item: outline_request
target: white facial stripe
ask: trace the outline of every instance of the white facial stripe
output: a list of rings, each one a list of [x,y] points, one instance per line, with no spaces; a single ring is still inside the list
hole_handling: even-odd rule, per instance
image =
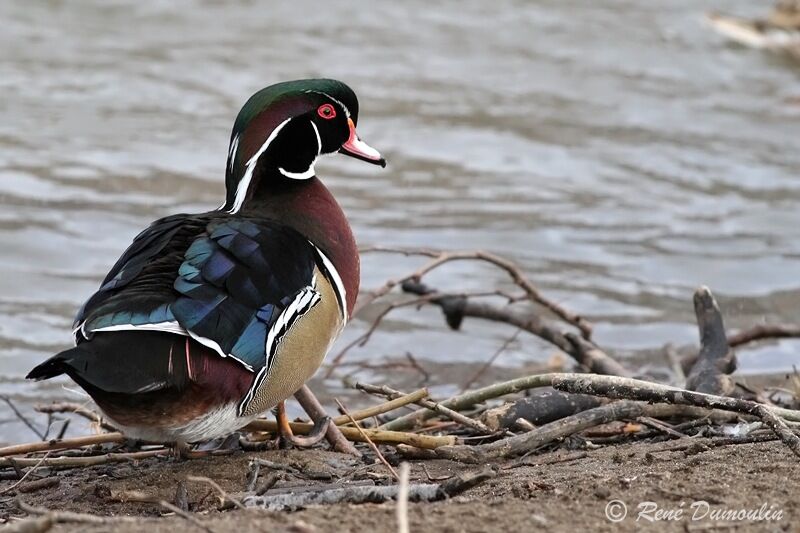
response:
[[[318,157],[321,153],[322,147],[322,143],[320,134],[318,128],[312,119],[311,124],[314,130],[318,145]]]
[[[316,251],[332,279],[334,288],[338,294],[341,303],[340,310],[343,322],[342,327],[346,324],[348,319],[347,306],[347,295],[345,286],[336,268],[327,256],[315,245],[309,241]]]
[[[312,93],[321,94],[325,96],[340,105],[345,111],[347,117],[349,118],[351,115],[349,110],[345,104],[339,100],[333,97],[327,93],[321,91],[309,90],[308,89],[307,93]]]
[[[235,195],[234,204],[228,212],[231,213],[237,213],[241,208],[247,195],[250,184],[255,167],[259,158],[267,149],[277,136],[280,131],[292,118],[290,117],[278,125],[271,133],[267,139],[258,150],[250,159],[247,163],[245,173],[241,180],[239,181]]]
[[[237,150],[240,138],[238,133],[234,139],[233,139],[229,153],[229,172],[233,172],[234,163]]]

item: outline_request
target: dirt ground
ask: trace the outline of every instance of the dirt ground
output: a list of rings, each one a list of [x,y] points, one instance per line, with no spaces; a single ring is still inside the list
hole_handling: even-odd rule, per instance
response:
[[[725,530],[754,531],[796,531],[800,512],[800,501],[795,480],[800,478],[800,461],[780,442],[732,445],[710,448],[699,445],[684,451],[663,451],[676,445],[674,441],[651,444],[635,443],[581,451],[557,450],[525,459],[527,466],[512,462],[498,463],[498,476],[447,501],[409,504],[410,531],[474,532],[497,531],[638,531],[642,530],[677,531]],[[55,509],[110,515],[142,516],[139,522],[98,526],[60,524],[50,531],[109,531],[157,533],[199,529],[179,516],[167,516],[157,504],[115,501],[120,492],[136,490],[174,502],[177,485],[189,475],[209,476],[232,494],[244,490],[249,460],[257,456],[296,468],[300,475],[289,475],[274,488],[372,481],[376,484],[392,483],[385,465],[321,450],[271,450],[179,462],[165,458],[53,472],[61,481],[56,487],[20,495],[29,504]],[[338,532],[397,531],[394,503],[326,506],[287,512],[248,510],[215,511],[217,503],[203,483],[187,482],[190,507],[204,524],[216,532],[285,531],[334,531]],[[412,482],[436,481],[453,473],[478,467],[438,460],[412,462]],[[624,502],[629,514],[616,524],[607,518],[606,509],[612,499]],[[766,503],[761,521],[717,515],[724,510],[756,510]],[[13,491],[0,496],[0,512],[4,518],[23,515],[16,510]],[[650,522],[646,517],[657,518],[653,506],[675,519]],[[612,504],[612,514],[622,507]],[[2,481],[3,489],[14,482]]]

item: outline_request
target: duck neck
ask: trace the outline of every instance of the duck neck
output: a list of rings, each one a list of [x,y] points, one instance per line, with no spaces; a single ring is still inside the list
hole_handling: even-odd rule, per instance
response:
[[[358,293],[360,280],[360,264],[357,246],[349,223],[342,209],[329,190],[316,176],[306,179],[299,180],[287,178],[276,172],[277,175],[263,179],[243,207],[241,214],[252,214],[273,219],[287,225],[300,232],[322,251],[332,262],[345,285],[348,315],[352,313]]]

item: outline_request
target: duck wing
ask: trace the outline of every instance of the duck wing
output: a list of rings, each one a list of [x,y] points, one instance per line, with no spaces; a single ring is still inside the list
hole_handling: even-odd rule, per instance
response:
[[[90,339],[94,333],[137,329],[163,331],[188,336],[213,349],[223,357],[232,357],[254,373],[268,366],[281,337],[296,320],[318,303],[320,296],[316,288],[315,269],[320,259],[316,248],[297,231],[271,220],[254,217],[231,217],[214,212],[202,215],[178,215],[159,220],[138,236],[110,272],[99,289],[79,311],[75,324],[76,343]]]

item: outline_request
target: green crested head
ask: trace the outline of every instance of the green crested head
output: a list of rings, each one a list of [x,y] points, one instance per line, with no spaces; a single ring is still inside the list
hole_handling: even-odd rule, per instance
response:
[[[332,79],[307,79],[279,83],[257,91],[244,105],[236,118],[230,140],[226,177],[227,198],[224,209],[237,213],[263,180],[302,180],[314,177],[314,163],[322,155],[338,152],[385,167],[385,162],[378,152],[359,139],[355,131],[359,108],[356,95],[346,84]]]

